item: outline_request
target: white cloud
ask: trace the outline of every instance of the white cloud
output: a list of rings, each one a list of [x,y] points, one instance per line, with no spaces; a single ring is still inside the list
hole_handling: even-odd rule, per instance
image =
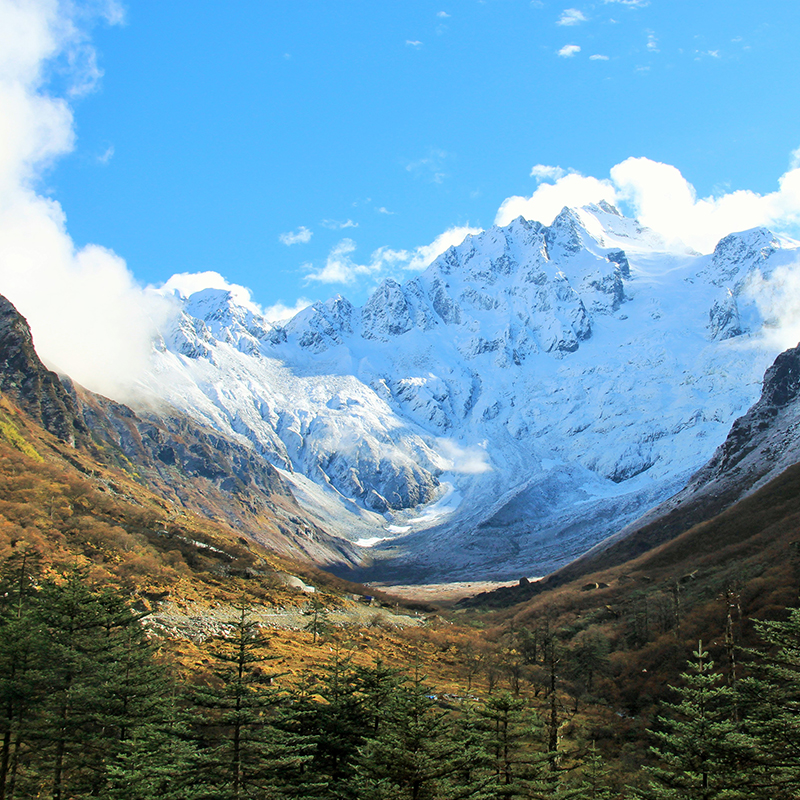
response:
[[[320,224],[324,227],[331,230],[337,230],[351,228],[356,228],[360,224],[348,218],[345,222],[327,219],[322,220]]]
[[[612,203],[616,202],[617,193],[610,181],[586,177],[576,173],[570,173],[558,179],[554,184],[546,183],[541,184],[530,198],[512,196],[503,201],[495,219],[496,225],[506,225],[519,216],[549,225],[564,206],[581,206],[606,200]]]
[[[468,226],[454,226],[437,236],[431,244],[416,248],[411,259],[407,265],[407,269],[416,270],[424,269],[438,257],[452,246],[458,246],[469,235],[475,235],[482,232],[482,229]]]
[[[537,182],[541,182],[545,180],[557,180],[568,174],[568,171],[558,166],[552,166],[540,164],[536,164],[531,171],[530,176],[536,178]]]
[[[299,298],[293,306],[287,306],[280,302],[263,309],[263,315],[269,322],[282,322],[290,319],[312,304],[312,301],[305,298]]]
[[[676,167],[644,158],[629,158],[611,168],[609,180],[571,173],[538,187],[531,197],[509,197],[501,205],[496,217],[496,224],[504,225],[520,215],[549,225],[563,206],[577,207],[602,200],[617,204],[624,203],[643,224],[655,230],[677,246],[688,245],[702,252],[710,252],[720,238],[730,233],[762,225],[791,233],[800,223],[800,167],[796,163],[799,153],[792,153],[792,167],[779,179],[777,191],[762,195],[744,189],[698,199],[694,188]]]
[[[800,338],[800,273],[796,267],[779,267],[766,279],[759,273],[752,274],[744,293],[753,298],[765,322],[763,332],[766,339],[776,348],[783,349],[796,346]]]
[[[289,319],[313,303],[305,298],[298,299],[294,305],[288,306],[282,302],[263,308],[253,300],[251,290],[243,285],[231,283],[216,271],[206,271],[196,273],[182,273],[171,276],[169,280],[157,289],[160,294],[167,296],[175,293],[182,298],[186,298],[197,292],[207,289],[215,289],[228,291],[236,303],[254,313],[264,317],[272,323]]]
[[[121,258],[97,244],[78,249],[67,232],[65,215],[58,202],[37,193],[35,188],[52,161],[72,150],[74,139],[73,118],[68,99],[92,90],[101,75],[88,33],[98,17],[117,24],[124,16],[118,3],[93,3],[90,10],[71,3],[0,1],[0,291],[13,302],[30,323],[38,353],[47,364],[65,372],[89,388],[120,399],[127,399],[132,385],[147,365],[156,326],[171,310],[170,304],[161,296],[138,285]],[[52,64],[57,62],[60,76],[67,79],[66,97],[50,95],[44,78]]]
[[[619,4],[631,7],[644,7],[649,5],[650,0],[603,0],[604,4]]]
[[[394,215],[397,213],[387,209],[387,208],[383,206],[375,208],[376,212],[385,215]]]
[[[560,26],[573,26],[581,23],[587,21],[586,16],[579,10],[574,8],[570,8],[564,10],[556,24]]]
[[[647,50],[653,52],[660,52],[658,46],[658,40],[653,32],[648,32]]]
[[[214,289],[228,291],[236,302],[254,313],[264,315],[263,309],[252,300],[251,290],[241,285],[229,283],[223,276],[213,270],[194,273],[180,273],[172,276],[156,290],[165,296],[176,292],[180,297],[185,298],[205,289]]]
[[[437,448],[444,461],[442,470],[464,474],[481,474],[492,470],[485,448],[479,446],[463,447],[452,439],[441,438],[437,440]]]
[[[290,246],[299,243],[308,243],[313,235],[312,231],[304,226],[300,226],[297,231],[290,232],[279,234],[279,241],[285,245]]]
[[[594,54],[589,57],[590,60],[595,61],[608,61],[609,59],[610,58],[606,55],[598,54]]]
[[[406,40],[406,45],[413,47],[417,49],[421,47],[423,43],[421,41],[417,40]]]
[[[572,57],[581,51],[581,47],[577,45],[570,44],[563,47],[558,51],[558,56],[568,58]]]
[[[442,18],[450,18],[451,16],[450,14],[444,11],[441,11],[437,12],[437,17]]]

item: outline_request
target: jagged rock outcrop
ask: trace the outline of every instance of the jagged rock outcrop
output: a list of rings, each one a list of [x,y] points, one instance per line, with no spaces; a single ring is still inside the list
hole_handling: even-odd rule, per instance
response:
[[[90,442],[89,432],[82,420],[72,399],[65,393],[57,375],[46,368],[37,356],[29,326],[13,305],[4,297],[0,296],[0,390],[9,397],[37,423],[71,446],[86,445]]]

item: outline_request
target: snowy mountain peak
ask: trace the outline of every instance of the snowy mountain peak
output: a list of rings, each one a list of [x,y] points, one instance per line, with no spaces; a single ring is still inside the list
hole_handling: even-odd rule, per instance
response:
[[[227,432],[248,440],[290,478],[300,500],[329,528],[353,539],[392,539],[403,533],[400,550],[387,550],[382,557],[402,555],[405,570],[429,569],[432,574],[505,575],[548,569],[582,551],[676,489],[721,443],[733,419],[754,401],[763,371],[775,356],[775,345],[761,335],[760,293],[786,290],[770,280],[777,266],[798,271],[798,246],[759,228],[725,237],[711,256],[670,251],[660,237],[606,203],[562,211],[550,227],[523,219],[468,237],[435,259],[425,271],[403,284],[387,278],[360,309],[341,296],[309,307],[285,324],[274,327],[224,293],[205,291],[186,299],[155,363],[150,388],[173,404]]]

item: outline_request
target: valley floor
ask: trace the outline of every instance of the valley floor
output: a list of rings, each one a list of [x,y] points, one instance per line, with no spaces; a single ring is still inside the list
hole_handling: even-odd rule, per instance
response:
[[[423,584],[394,585],[387,583],[371,583],[366,585],[405,600],[424,602],[445,603],[452,602],[484,592],[488,592],[501,587],[513,586],[518,584],[517,580],[510,581],[469,581]]]

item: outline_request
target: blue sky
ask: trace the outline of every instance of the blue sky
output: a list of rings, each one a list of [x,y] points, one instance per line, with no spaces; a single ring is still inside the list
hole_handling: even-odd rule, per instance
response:
[[[249,286],[260,304],[293,303],[301,296],[319,300],[339,291],[361,302],[378,275],[366,273],[351,282],[313,280],[344,239],[352,241],[351,261],[366,266],[377,247],[408,251],[429,244],[448,227],[490,227],[504,198],[532,194],[537,185],[530,170],[539,163],[607,179],[610,167],[634,155],[676,166],[702,197],[735,189],[772,192],[800,141],[800,104],[798,98],[800,10],[795,2],[602,2],[574,4],[523,0],[363,2],[167,2],[152,0],[127,4],[124,25],[95,27],[92,36],[103,75],[97,90],[75,103],[77,146],[48,176],[49,188],[65,209],[71,234],[78,243],[98,242],[120,254],[141,282],[164,282],[173,272],[220,271],[228,280]]]
[[[0,0],[0,115],[0,185],[7,199],[0,213],[0,290],[13,295],[43,332],[67,293],[90,292],[93,302],[127,301],[147,284],[161,285],[175,273],[219,273],[173,283],[185,287],[225,281],[250,288],[254,302],[265,308],[343,294],[359,304],[383,277],[408,278],[463,234],[522,213],[548,221],[561,206],[608,198],[669,236],[705,251],[725,232],[763,224],[797,234],[800,217],[800,63],[800,8],[794,0],[703,2],[684,0],[598,0],[589,3],[518,0],[185,1],[181,0]],[[63,287],[42,304],[42,285]]]

